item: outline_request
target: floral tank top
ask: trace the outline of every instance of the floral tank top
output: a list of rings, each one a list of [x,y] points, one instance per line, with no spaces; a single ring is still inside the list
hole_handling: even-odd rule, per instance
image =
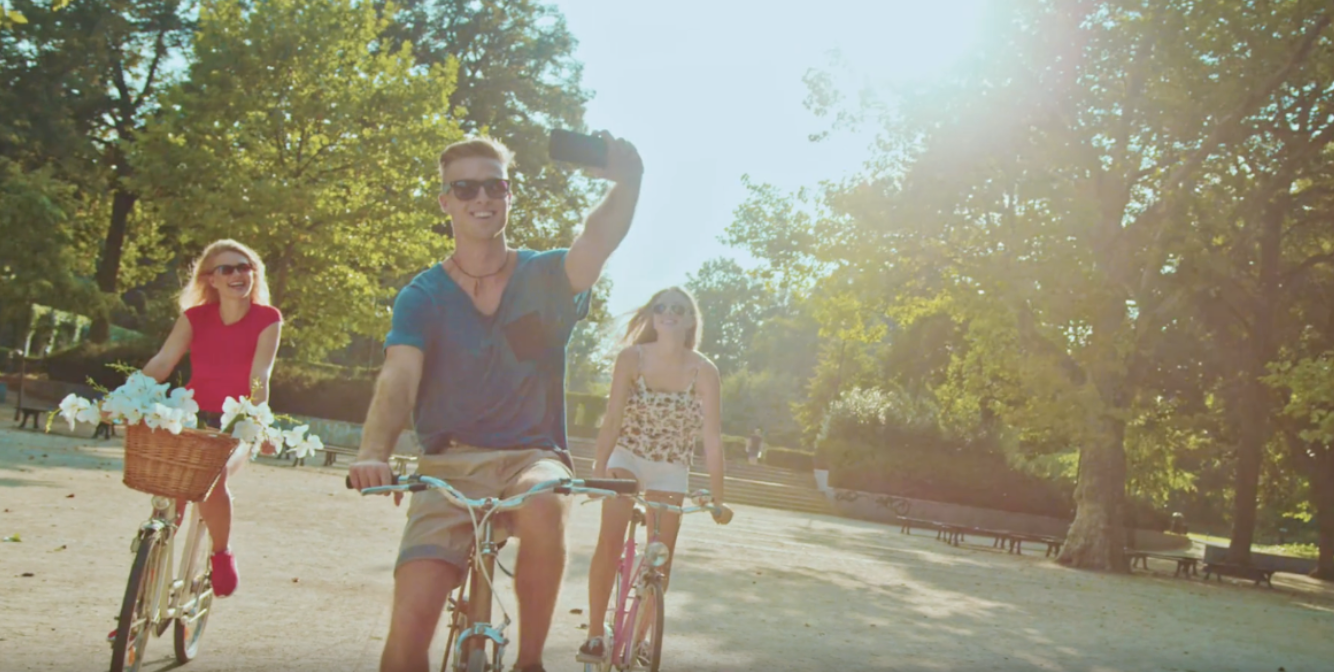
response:
[[[680,392],[649,390],[641,372],[636,377],[635,387],[625,403],[620,431],[615,446],[623,448],[642,458],[654,461],[690,465],[696,441],[703,428],[703,404],[695,392],[695,382],[698,372],[697,367],[688,388]],[[636,347],[640,362],[642,369],[642,350]]]

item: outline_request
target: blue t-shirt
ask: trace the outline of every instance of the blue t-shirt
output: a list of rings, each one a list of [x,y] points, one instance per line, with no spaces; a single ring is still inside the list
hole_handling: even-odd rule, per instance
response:
[[[576,323],[588,314],[591,292],[574,293],[564,267],[566,249],[541,252],[518,250],[516,266],[493,316],[483,315],[439,263],[419,275],[397,295],[386,346],[402,345],[416,347],[425,355],[415,410],[416,429],[424,454],[442,453],[453,442],[488,448],[547,448],[563,454],[567,451],[564,396],[566,346]]]

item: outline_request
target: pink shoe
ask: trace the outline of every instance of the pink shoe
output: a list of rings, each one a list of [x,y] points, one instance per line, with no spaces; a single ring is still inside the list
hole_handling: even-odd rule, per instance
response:
[[[210,559],[211,577],[214,593],[218,597],[227,597],[235,591],[239,582],[239,575],[235,557],[229,549],[225,549],[214,554]]]

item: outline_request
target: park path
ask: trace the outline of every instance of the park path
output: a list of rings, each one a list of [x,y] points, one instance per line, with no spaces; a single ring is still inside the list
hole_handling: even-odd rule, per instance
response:
[[[664,670],[1058,670],[1081,671],[1180,670],[1326,670],[1334,658],[1334,602],[1319,594],[1172,579],[1168,576],[1113,576],[1067,570],[1036,556],[1015,557],[977,547],[951,548],[926,535],[904,536],[891,527],[831,517],[738,506],[735,523],[723,528],[700,516],[686,523],[669,601]],[[292,468],[260,461],[247,467],[236,482],[236,549],[242,567],[242,590],[217,604],[200,658],[183,669],[193,672],[273,669],[374,671],[387,623],[392,563],[404,512],[383,499],[363,499],[342,489],[342,469]],[[119,444],[0,428],[0,537],[19,534],[22,542],[0,544],[0,670],[13,671],[105,670],[110,655],[103,638],[113,626],[129,564],[130,536],[147,513],[147,497],[121,486]],[[598,521],[595,507],[576,507],[569,533],[571,553],[566,586],[546,654],[551,672],[580,670],[572,654],[584,637],[585,579]],[[149,646],[150,670],[169,668],[170,639],[156,639]],[[502,576],[502,595],[513,594]]]

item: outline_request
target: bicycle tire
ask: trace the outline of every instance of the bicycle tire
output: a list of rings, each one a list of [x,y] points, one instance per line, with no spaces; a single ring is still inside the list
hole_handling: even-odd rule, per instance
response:
[[[147,618],[148,610],[154,608],[151,592],[152,581],[156,576],[150,576],[154,565],[160,557],[160,531],[152,528],[142,531],[135,557],[131,569],[117,624],[117,629],[112,648],[111,672],[137,672],[142,665],[147,642],[151,632]],[[142,617],[146,620],[136,633],[133,624]],[[136,635],[131,642],[131,634]]]
[[[198,655],[199,643],[207,623],[214,599],[208,555],[205,549],[210,548],[210,538],[206,531],[200,530],[197,541],[195,551],[197,558],[197,576],[190,578],[188,583],[191,587],[190,599],[198,599],[194,614],[176,618],[173,624],[173,636],[176,660],[180,664],[188,663]],[[194,620],[189,620],[192,615]]]
[[[471,651],[466,668],[467,672],[486,672],[487,665],[486,662],[486,652],[484,648],[479,648]]]
[[[661,660],[662,643],[665,621],[665,608],[661,584],[657,580],[645,582],[644,592],[640,597],[640,607],[637,611],[636,620],[631,631],[630,670],[644,670],[648,672],[659,672]],[[640,635],[640,618],[653,618],[644,632],[652,639],[648,640],[649,656],[648,660],[641,660],[638,656],[641,642]],[[653,609],[643,609],[651,597]]]

